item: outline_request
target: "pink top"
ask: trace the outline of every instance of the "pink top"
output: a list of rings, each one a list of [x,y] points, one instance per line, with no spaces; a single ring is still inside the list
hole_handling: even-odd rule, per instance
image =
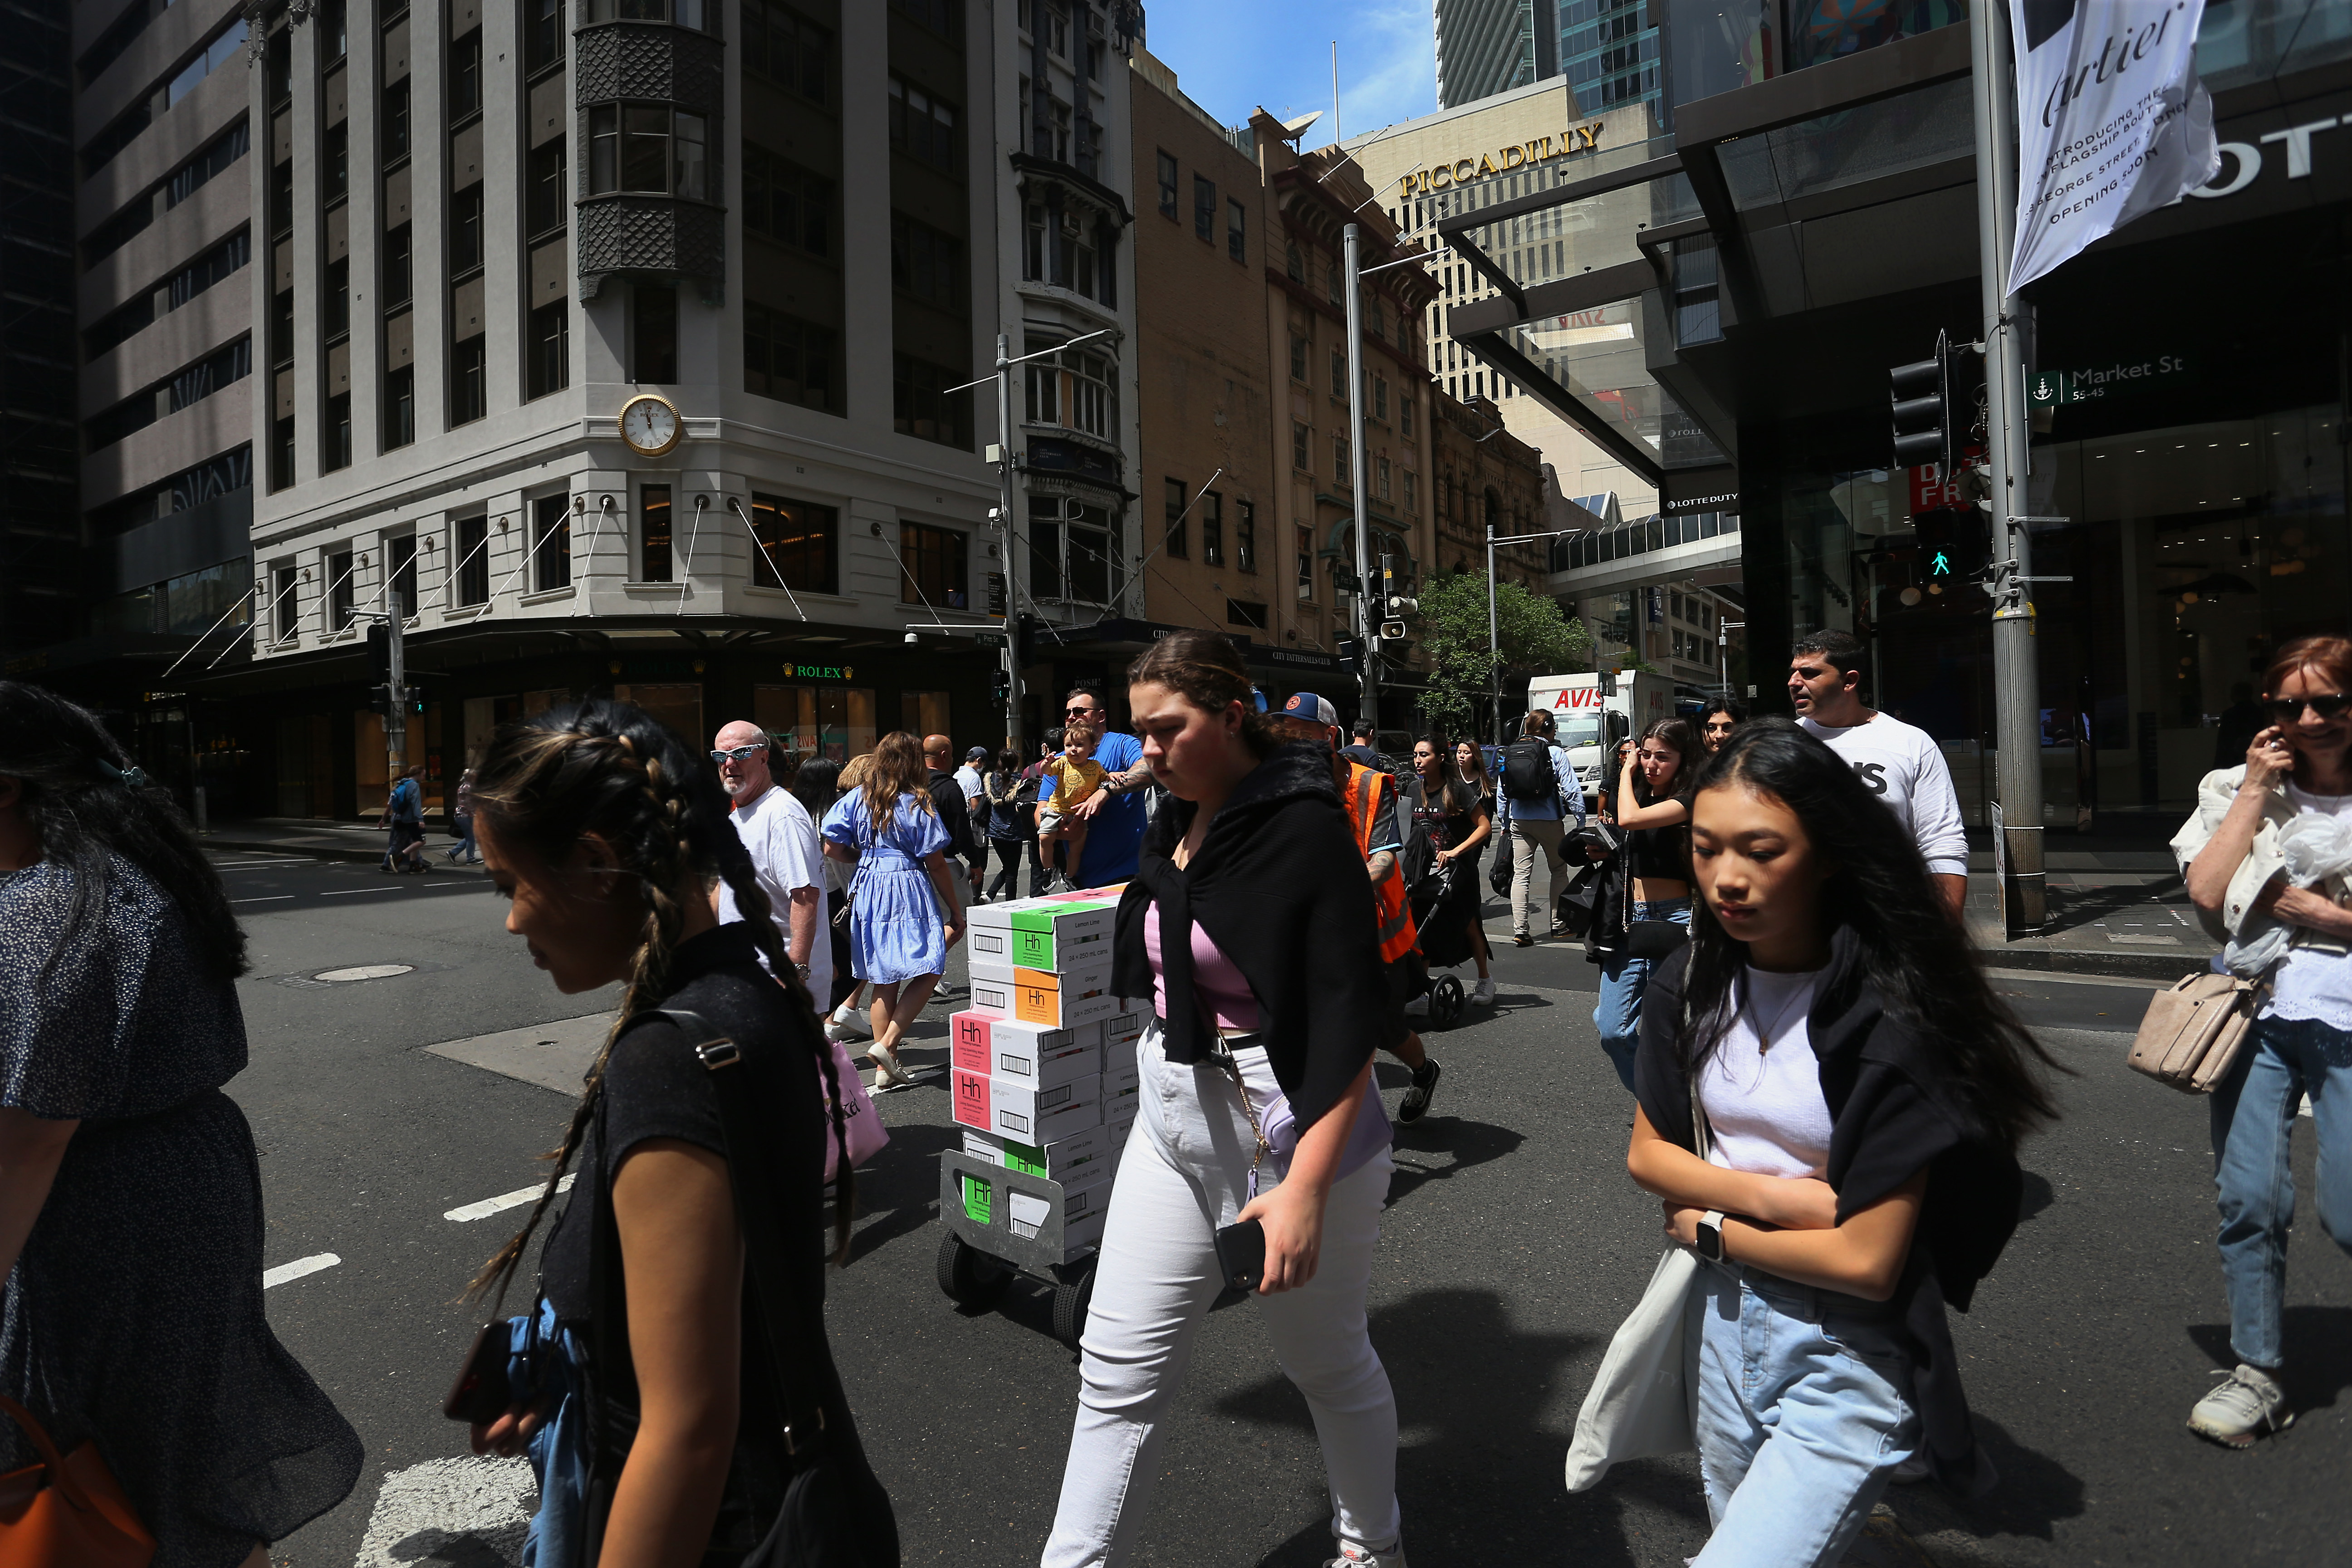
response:
[[[1197,920],[1192,928],[1192,944],[1197,1006],[1211,1015],[1214,1028],[1253,1030],[1260,1027],[1260,1013],[1256,1000],[1244,977],[1214,943]],[[1157,903],[1148,906],[1143,938],[1154,981],[1155,1012],[1163,1021],[1167,1016],[1166,992]]]

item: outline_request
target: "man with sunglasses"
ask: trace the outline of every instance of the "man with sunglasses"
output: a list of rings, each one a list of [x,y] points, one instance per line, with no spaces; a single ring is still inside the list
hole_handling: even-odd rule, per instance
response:
[[[816,826],[805,806],[772,776],[771,737],[754,722],[737,721],[725,725],[715,737],[710,756],[732,805],[729,817],[745,847],[793,962],[822,1012],[832,993],[833,960],[830,935],[819,936],[825,889],[821,841]],[[731,891],[722,880],[714,893],[714,908],[721,925],[740,920]]]
[[[1108,730],[1110,714],[1098,684],[1087,680],[1074,686],[1066,700],[1063,718],[1066,729],[1085,731],[1091,741],[1090,757],[1106,770],[1102,788],[1070,810],[1068,816],[1088,827],[1080,863],[1069,875],[1074,887],[1097,888],[1125,881],[1135,875],[1145,823],[1144,792],[1151,778],[1149,767],[1143,763],[1140,743],[1134,736]],[[1041,779],[1039,799],[1041,810],[1053,795],[1053,779],[1049,773]]]
[[[1948,765],[1934,739],[1924,731],[1867,707],[1861,700],[1862,646],[1851,634],[1826,629],[1798,641],[1793,651],[1787,688],[1801,727],[1830,745],[1912,833],[1956,920],[1965,906],[1968,855],[1963,819]]]

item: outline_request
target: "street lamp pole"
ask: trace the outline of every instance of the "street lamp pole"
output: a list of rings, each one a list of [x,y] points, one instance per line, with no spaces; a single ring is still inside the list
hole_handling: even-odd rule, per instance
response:
[[[1367,465],[1363,436],[1363,377],[1361,326],[1360,226],[1350,222],[1344,228],[1348,394],[1349,437],[1349,480],[1352,496],[1356,562],[1355,630],[1360,652],[1359,718],[1378,726],[1379,658],[1373,637],[1373,563],[1370,546],[1366,478]]]
[[[1496,550],[1498,539],[1491,520],[1486,526],[1486,550],[1489,617],[1490,689],[1496,746],[1504,743],[1504,727],[1500,706],[1501,693]],[[1575,537],[1592,530],[1580,528],[1503,536],[1498,542],[1510,543]]]

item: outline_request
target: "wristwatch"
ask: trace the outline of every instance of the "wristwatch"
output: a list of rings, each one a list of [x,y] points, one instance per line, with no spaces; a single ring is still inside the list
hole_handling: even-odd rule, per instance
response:
[[[1696,1224],[1695,1247],[1700,1257],[1711,1262],[1720,1263],[1725,1261],[1724,1240],[1721,1227],[1726,1216],[1722,1212],[1710,1210],[1702,1215]]]

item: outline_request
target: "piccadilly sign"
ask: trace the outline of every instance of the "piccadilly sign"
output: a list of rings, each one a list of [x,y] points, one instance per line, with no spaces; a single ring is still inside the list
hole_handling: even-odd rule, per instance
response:
[[[1597,149],[1604,124],[1600,121],[1570,128],[1559,138],[1547,135],[1472,158],[1465,157],[1400,177],[1400,199],[1440,191],[1477,179]]]

